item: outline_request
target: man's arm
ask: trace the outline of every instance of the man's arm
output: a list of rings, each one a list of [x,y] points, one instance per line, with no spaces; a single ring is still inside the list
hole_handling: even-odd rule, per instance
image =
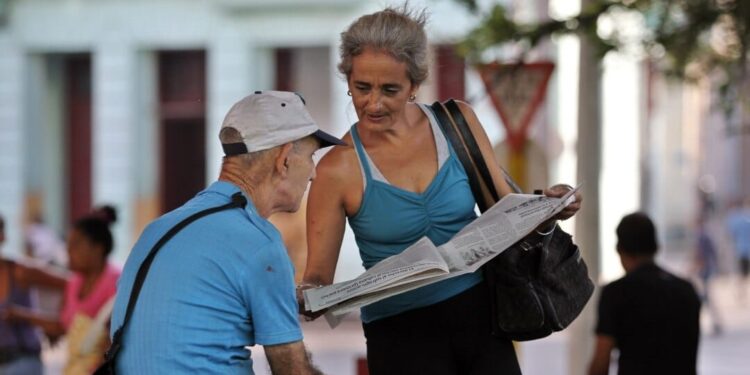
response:
[[[298,341],[287,344],[273,345],[264,346],[264,350],[273,375],[323,375],[320,371],[313,366],[302,341]]]
[[[611,352],[615,346],[615,341],[613,337],[600,334],[596,336],[596,341],[594,354],[589,367],[588,375],[608,375]]]

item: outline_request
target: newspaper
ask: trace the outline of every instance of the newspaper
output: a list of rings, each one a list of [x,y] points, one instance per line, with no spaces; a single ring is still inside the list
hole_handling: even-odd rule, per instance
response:
[[[508,194],[479,217],[459,231],[451,240],[440,246],[436,246],[425,236],[399,254],[384,259],[354,279],[303,291],[306,310],[314,312],[327,309],[326,318],[331,327],[335,327],[343,316],[347,313],[383,299],[436,282],[475,271],[516,242],[527,235],[543,222],[551,218],[575,199],[576,188],[559,198],[553,198],[542,195],[518,194]]]

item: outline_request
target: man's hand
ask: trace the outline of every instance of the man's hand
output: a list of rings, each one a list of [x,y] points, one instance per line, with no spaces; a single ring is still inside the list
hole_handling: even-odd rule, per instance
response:
[[[311,361],[302,341],[285,344],[264,346],[264,350],[273,374],[276,375],[322,375],[322,373],[312,365]]]

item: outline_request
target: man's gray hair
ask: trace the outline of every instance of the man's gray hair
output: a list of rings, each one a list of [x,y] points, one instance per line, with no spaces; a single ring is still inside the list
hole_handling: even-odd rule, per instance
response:
[[[237,129],[230,127],[225,127],[220,132],[219,137],[222,144],[241,143],[243,139],[240,133]],[[269,149],[253,152],[237,155],[235,157],[241,158],[246,165],[254,164],[263,159],[272,150],[277,149],[274,147]],[[291,142],[293,147],[293,152],[298,152],[300,143],[308,139],[315,138],[311,135],[299,139]]]

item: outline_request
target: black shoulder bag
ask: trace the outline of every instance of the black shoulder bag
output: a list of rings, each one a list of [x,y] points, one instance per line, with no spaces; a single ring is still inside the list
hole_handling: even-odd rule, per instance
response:
[[[236,208],[243,208],[247,202],[244,196],[239,192],[232,195],[231,202],[224,205],[210,208],[200,211],[184,219],[172,228],[157,241],[141,264],[136,275],[123,321],[120,327],[114,332],[111,344],[104,356],[104,362],[95,370],[94,375],[108,375],[115,374],[115,359],[122,346],[122,337],[124,329],[129,321],[135,307],[141,289],[151,265],[157,253],[165,243],[181,230],[191,223],[205,216],[221,211]]]
[[[593,293],[594,285],[589,277],[587,268],[578,248],[569,234],[556,226],[551,235],[541,236],[533,232],[490,261],[482,267],[491,293],[493,329],[493,334],[503,336],[516,341],[524,341],[538,339],[565,328],[579,315]],[[500,199],[483,156],[469,127],[456,102],[452,99],[443,103],[435,102],[431,107],[444,133],[449,140],[467,174],[472,192],[482,213]],[[518,192],[517,186],[503,169],[506,180]]]

